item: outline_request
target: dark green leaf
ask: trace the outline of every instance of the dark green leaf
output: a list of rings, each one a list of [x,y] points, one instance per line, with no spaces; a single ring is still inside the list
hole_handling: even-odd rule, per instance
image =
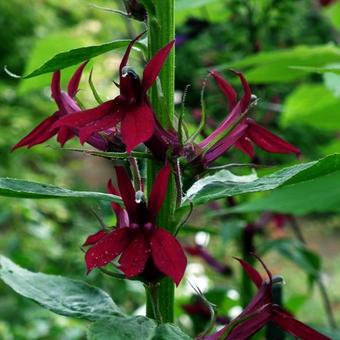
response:
[[[82,318],[90,320],[96,320],[114,315],[120,313],[118,308],[107,293],[97,288],[80,281],[69,279],[61,276],[49,275],[31,272],[18,266],[5,257],[0,256],[0,278],[17,293],[23,296],[33,300],[45,308],[57,314],[71,317]]]
[[[189,340],[191,338],[185,334],[176,326],[169,324],[164,324],[157,326],[155,321],[142,316],[127,317],[121,316],[113,317],[106,320],[99,320],[89,326],[88,333],[88,340],[142,340]]]
[[[125,47],[129,44],[130,40],[117,40],[111,42],[93,46],[89,46],[70,50],[66,52],[59,53],[35,70],[27,75],[23,76],[24,79],[35,77],[42,74],[49,73],[54,71],[59,70],[75,65],[79,64],[84,61],[95,57],[110,51]],[[138,43],[134,46],[141,47],[141,43]]]
[[[237,176],[226,170],[222,170],[211,176],[206,177],[197,181],[188,191],[183,202],[183,206],[188,206],[190,201],[196,205],[201,204],[218,199],[230,196],[247,193],[271,190],[286,185],[296,184],[302,182],[310,180],[314,180],[319,177],[334,173],[340,170],[340,154],[335,154],[320,160],[296,165],[277,171],[270,175],[258,178],[253,175],[247,176]],[[317,195],[316,191],[314,194]]]
[[[79,191],[75,191],[54,186],[50,185],[33,182],[19,179],[5,178],[0,178],[0,196],[18,197],[25,198],[90,198],[108,201],[113,201],[119,203],[123,203],[120,197],[114,195],[96,192]]]

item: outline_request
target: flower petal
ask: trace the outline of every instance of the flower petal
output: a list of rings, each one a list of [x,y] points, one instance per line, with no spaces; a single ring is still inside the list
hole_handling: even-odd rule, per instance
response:
[[[268,152],[275,153],[295,153],[298,157],[300,154],[300,150],[274,134],[269,131],[250,119],[247,119],[249,125],[247,130],[247,134],[250,139],[258,146],[264,150]]]
[[[296,337],[303,340],[330,340],[332,339],[318,332],[312,328],[299,321],[294,318],[288,313],[283,310],[278,306],[273,306],[273,314],[272,321],[274,322],[284,330]]]
[[[71,95],[72,99],[76,94],[78,90],[79,84],[82,74],[83,70],[87,64],[89,62],[87,61],[86,61],[80,65],[75,72],[70,80],[68,84],[68,89],[67,91],[70,97]]]
[[[138,275],[142,273],[144,269],[150,254],[150,246],[147,240],[145,235],[141,232],[137,232],[134,238],[124,250],[119,260],[120,266],[120,270],[122,270],[127,277],[133,277]]]
[[[148,203],[148,212],[150,221],[154,221],[156,216],[160,209],[166,196],[171,168],[168,162],[159,172],[153,184]]]
[[[123,200],[126,209],[131,220],[130,222],[136,222],[138,217],[138,204],[136,203],[135,196],[135,191],[130,179],[124,168],[125,167],[120,166],[116,167],[115,167],[119,189],[119,191]]]
[[[156,79],[161,70],[162,67],[172,48],[175,42],[175,40],[173,40],[158,51],[153,57],[147,64],[144,69],[142,85],[145,92],[150,88]]]
[[[212,75],[216,82],[218,86],[228,100],[229,108],[229,110],[231,110],[235,107],[237,100],[237,95],[235,91],[231,85],[224,79],[222,77],[217,71],[214,70],[209,73]]]
[[[127,148],[127,152],[129,153],[138,145],[148,140],[152,135],[154,131],[155,127],[155,123],[154,114],[148,104],[142,104],[125,113],[125,115],[121,123],[121,133],[123,141]]]
[[[127,64],[127,63],[129,56],[131,50],[135,42],[139,40],[145,33],[145,31],[144,31],[135,38],[130,42],[122,59],[119,69],[120,73],[120,78],[122,75],[122,70]]]
[[[233,257],[237,260],[238,260],[249,277],[257,287],[258,288],[260,288],[261,287],[264,280],[262,278],[258,271],[254,268],[247,262],[239,258],[235,257]]]
[[[120,97],[116,97],[114,100],[110,100],[94,108],[69,114],[62,117],[59,120],[55,125],[55,128],[64,126],[77,127],[82,127],[95,122],[102,117],[115,112],[119,110],[121,101]]]
[[[57,133],[57,129],[51,129],[51,127],[58,119],[57,115],[53,113],[53,115],[49,117],[44,120],[28,134],[17,143],[12,149],[12,151],[16,150],[17,148],[25,146],[30,147],[42,143],[47,140],[53,136]]]
[[[51,87],[51,94],[53,99],[58,103],[60,100],[61,93],[60,82],[60,78],[61,74],[59,69],[58,71],[55,71],[52,76]]]
[[[176,284],[178,286],[184,274],[187,264],[187,260],[181,245],[175,237],[167,231],[161,228],[157,228],[152,236],[151,241],[151,252],[153,261],[157,268],[163,273],[171,278]]]
[[[83,245],[84,246],[94,245],[96,243],[100,240],[105,236],[107,235],[107,232],[103,229],[100,230],[94,234],[88,236],[86,240]]]
[[[251,158],[254,158],[255,155],[253,146],[249,140],[246,136],[244,136],[237,141],[234,146],[241,151],[247,155]]]
[[[63,127],[59,129],[57,136],[57,140],[60,144],[63,147],[66,142],[71,139],[75,136],[75,133],[70,129],[66,127]]]
[[[121,207],[118,203],[112,202],[111,204],[112,208],[115,213],[117,221],[117,227],[124,227],[129,225],[129,220],[128,215],[126,210]],[[112,185],[112,180],[110,179],[107,184],[107,191],[112,194],[120,196],[120,194],[118,190],[114,188],[113,183]]]
[[[110,262],[118,256],[130,242],[130,232],[129,228],[119,228],[111,232],[102,238],[93,246],[86,252],[85,257],[86,264],[88,273],[94,268],[104,266]]]

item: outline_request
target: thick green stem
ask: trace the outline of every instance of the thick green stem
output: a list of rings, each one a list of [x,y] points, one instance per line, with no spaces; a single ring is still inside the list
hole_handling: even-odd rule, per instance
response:
[[[174,50],[172,50],[159,76],[159,82],[153,86],[150,92],[150,101],[159,121],[163,127],[168,127],[172,124],[174,116],[174,99],[175,57]],[[155,12],[155,16],[149,15],[148,22],[148,44],[149,58],[151,58],[157,51],[175,38],[174,5],[174,0],[154,0]],[[170,279],[164,278],[160,283],[157,291],[159,304],[159,311],[161,315],[162,322],[173,322],[174,316],[174,284]],[[157,225],[173,233],[172,226],[172,221],[175,208],[176,196],[175,181],[174,183],[173,175],[170,181],[167,195],[157,219]],[[149,191],[156,175],[160,166],[149,160],[148,165],[147,180]],[[150,298],[147,301],[147,316],[155,318]]]

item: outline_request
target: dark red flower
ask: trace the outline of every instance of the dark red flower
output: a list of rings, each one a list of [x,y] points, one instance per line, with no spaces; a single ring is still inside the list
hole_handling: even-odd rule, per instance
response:
[[[119,67],[120,85],[119,83],[120,95],[113,99],[103,103],[97,107],[87,110],[65,117],[56,123],[56,127],[66,126],[80,128],[80,140],[83,144],[94,133],[109,129],[116,126],[120,123],[121,136],[123,141],[127,148],[127,152],[131,152],[136,146],[147,141],[153,135],[155,128],[155,116],[149,102],[146,94],[148,90],[154,83],[175,41],[171,42],[158,51],[145,67],[142,81],[131,67],[127,66],[129,55],[133,45],[144,33],[143,33],[130,42]]]
[[[240,78],[244,91],[244,96],[237,102],[237,94],[230,84],[219,74],[215,71],[212,71],[211,74],[221,91],[228,100],[230,113],[222,123],[206,138],[202,142],[198,144],[201,154],[199,158],[204,167],[206,167],[215,160],[227,151],[230,147],[235,146],[251,157],[254,157],[253,143],[267,152],[276,153],[291,153],[300,154],[300,150],[269,131],[258,124],[252,119],[247,117],[248,111],[252,102],[252,97],[249,85],[241,72],[233,72]]]
[[[273,279],[271,273],[259,257],[258,259],[266,271],[268,276],[268,280],[264,280],[256,269],[252,267],[249,263],[237,258],[245,271],[251,280],[258,288],[258,292],[239,316],[233,320],[225,327],[214,334],[203,338],[205,340],[244,340],[248,339],[270,321],[275,323],[287,332],[300,339],[305,340],[331,340],[329,337],[325,336],[308,326],[297,320],[289,313],[279,306],[272,303],[272,291]]]
[[[168,276],[178,285],[182,278],[186,267],[186,258],[183,250],[180,244],[174,236],[164,229],[155,225],[156,217],[166,196],[168,181],[170,173],[170,166],[166,165],[160,171],[154,182],[149,199],[148,204],[143,200],[136,200],[136,193],[126,172],[121,166],[116,168],[119,189],[126,209],[126,214],[119,222],[118,227],[109,233],[101,234],[101,236],[86,253],[85,257],[88,273],[94,268],[105,266],[117,257],[120,256],[118,261],[120,265],[119,269],[129,278],[139,276],[148,281],[157,280],[162,274]],[[121,216],[125,210],[115,204],[114,207],[117,216]],[[110,190],[114,189],[113,193],[118,193],[110,183]]]
[[[80,112],[81,110],[74,98],[77,92],[83,70],[87,63],[87,61],[80,65],[71,78],[68,84],[67,93],[61,90],[60,85],[60,72],[59,70],[53,73],[51,85],[51,89],[52,97],[58,106],[58,110],[49,117],[44,120],[27,135],[16,144],[12,149],[13,151],[20,147],[26,146],[29,148],[35,145],[43,143],[55,135],[57,135],[57,140],[62,146],[70,139],[78,135],[78,130],[74,128],[64,127],[55,127],[55,123],[59,121],[63,117],[68,116],[76,112]],[[103,150],[107,150],[108,142],[103,137],[98,134],[94,134],[87,142],[98,149]]]

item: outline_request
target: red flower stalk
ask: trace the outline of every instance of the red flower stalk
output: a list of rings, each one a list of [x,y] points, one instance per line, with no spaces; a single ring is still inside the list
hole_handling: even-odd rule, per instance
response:
[[[186,258],[183,250],[180,244],[175,237],[163,228],[156,226],[155,221],[166,195],[168,182],[170,173],[170,166],[166,165],[160,171],[156,178],[151,191],[148,204],[143,200],[139,202],[136,201],[136,193],[126,172],[123,167],[117,167],[116,170],[119,190],[122,196],[126,210],[115,204],[113,207],[117,216],[124,216],[118,219],[118,227],[109,233],[102,234],[94,243],[85,242],[85,246],[91,244],[91,248],[87,251],[85,257],[88,273],[94,268],[105,266],[120,255],[119,262],[119,269],[129,278],[140,276],[142,279],[150,282],[159,280],[163,274],[168,276],[178,285],[183,277],[186,266]],[[119,193],[111,184],[108,185],[112,193]]]
[[[215,80],[219,88],[228,100],[230,113],[222,123],[206,138],[197,146],[202,149],[203,155],[201,161],[205,168],[229,149],[230,147],[235,146],[251,157],[254,157],[253,143],[268,152],[275,153],[291,153],[300,154],[300,150],[264,128],[251,119],[246,117],[250,106],[252,102],[252,97],[250,88],[248,83],[241,72],[233,72],[240,78],[244,91],[244,96],[237,102],[237,94],[230,84],[219,74],[215,71],[211,71],[211,74]]]
[[[81,110],[74,98],[77,92],[83,70],[87,63],[87,61],[79,66],[69,81],[68,86],[67,93],[61,90],[60,85],[60,72],[59,70],[53,73],[51,85],[51,89],[52,97],[58,106],[58,110],[49,117],[44,120],[27,135],[16,144],[12,149],[13,151],[18,148],[26,146],[29,148],[35,145],[43,143],[55,135],[57,135],[57,140],[62,146],[70,139],[78,135],[79,133],[78,129],[66,127],[55,127],[55,125],[61,118],[81,111]],[[100,134],[95,134],[88,139],[87,142],[99,150],[107,150],[108,143]]]
[[[175,41],[171,42],[158,51],[145,67],[142,81],[131,67],[127,66],[129,55],[133,45],[144,33],[142,33],[131,41],[122,59],[119,69],[120,85],[119,83],[120,94],[112,100],[107,101],[94,108],[65,117],[56,123],[55,127],[70,126],[80,128],[80,141],[83,143],[88,140],[92,134],[98,132],[116,127],[120,122],[121,136],[123,141],[127,148],[127,152],[131,152],[136,146],[147,141],[153,135],[155,128],[155,116],[149,102],[146,94],[148,90],[154,83]]]
[[[331,340],[329,337],[325,336],[308,326],[297,320],[289,313],[279,306],[272,303],[272,291],[273,279],[271,273],[259,257],[258,259],[266,271],[268,276],[268,280],[264,280],[256,269],[246,262],[241,259],[236,258],[240,263],[251,280],[258,287],[258,292],[239,316],[233,320],[226,326],[213,335],[203,337],[203,340],[245,340],[254,334],[270,321],[274,322],[285,331],[302,340]]]
[[[206,249],[199,245],[194,245],[196,246],[187,246],[186,245],[185,250],[189,255],[198,257],[202,259],[217,272],[223,275],[229,276],[233,273],[230,267],[222,264],[213,257]]]

